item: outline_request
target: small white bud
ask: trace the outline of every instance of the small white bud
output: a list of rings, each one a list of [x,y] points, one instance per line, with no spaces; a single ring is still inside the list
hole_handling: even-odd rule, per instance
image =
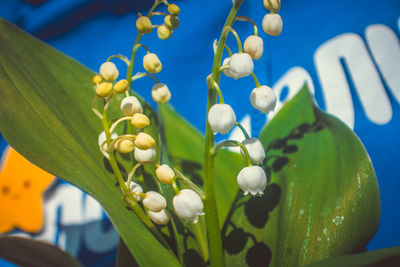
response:
[[[244,191],[244,195],[247,195],[249,193],[254,196],[258,194],[262,195],[265,188],[267,184],[267,180],[265,172],[260,166],[254,165],[255,166],[246,167],[242,169],[239,173],[237,177],[237,182],[240,188]]]
[[[165,103],[169,101],[171,97],[171,94],[167,86],[168,85],[166,85],[162,83],[156,83],[152,88],[152,96],[153,100],[157,103]]]
[[[151,148],[154,147],[155,143],[155,141],[150,135],[143,132],[141,132],[136,136],[135,143],[135,147],[136,145],[139,149],[146,150]]]
[[[103,132],[102,131],[98,137],[98,144],[101,149],[103,143],[106,142],[106,135],[104,131]],[[115,133],[112,133],[111,136],[111,141],[117,138],[119,136]],[[108,149],[108,147],[106,143],[105,143],[103,147],[103,148],[106,152]]]
[[[210,109],[208,113],[208,121],[212,131],[215,135],[218,132],[222,134],[225,134],[229,132],[234,126],[236,122],[236,117],[234,112],[230,105],[226,104],[214,104]]]
[[[162,164],[157,168],[155,172],[158,179],[164,184],[172,184],[173,180],[174,176],[175,178],[175,174],[174,172],[168,165],[164,164]]]
[[[106,62],[101,65],[100,70],[99,72],[103,79],[107,80],[108,81],[115,81],[117,78],[119,74],[118,70],[113,62]]]
[[[168,224],[168,223],[170,219],[170,215],[167,209],[164,209],[158,212],[148,211],[149,216],[151,220],[155,223],[159,225],[164,225]]]
[[[134,152],[134,156],[136,161],[140,163],[153,162],[155,162],[156,154],[156,149],[153,147],[149,149],[145,150],[140,149],[137,147],[135,147]]]
[[[143,200],[143,204],[147,209],[151,211],[158,212],[166,208],[167,203],[165,198],[160,194],[154,191],[147,191],[149,192],[145,193],[145,196]]]
[[[237,54],[233,54],[229,61],[230,62],[223,62],[224,65],[228,63],[230,67],[225,71],[224,70],[224,74],[235,79],[237,79],[248,76],[252,74],[254,68],[254,64],[252,59],[250,55],[246,53],[235,53]]]
[[[143,193],[143,188],[138,184],[133,181],[132,180],[129,186],[126,181],[126,184],[128,188],[129,188],[131,192],[139,193]],[[142,199],[142,197],[138,195],[136,195],[133,197],[137,200],[135,201],[141,201]]]
[[[255,60],[256,60],[260,59],[263,53],[263,39],[258,36],[254,35],[250,35],[252,36],[247,37],[244,43],[244,51],[248,54]]]
[[[142,113],[143,111],[142,107],[138,99],[134,96],[128,96],[123,99],[120,106],[122,113],[126,116],[133,116],[133,114],[138,113]]]
[[[272,13],[270,14],[266,14],[263,19],[262,24],[262,25],[264,32],[272,36],[276,36],[280,34],[282,30],[283,26],[283,24],[282,19],[280,15],[276,13]]]
[[[262,112],[266,114],[273,110],[274,110],[276,104],[277,98],[274,92],[270,87],[263,85],[263,86],[256,88],[253,89],[250,95],[250,101],[253,107]]]
[[[173,207],[176,214],[181,218],[186,221],[194,223],[198,222],[198,216],[204,214],[203,210],[204,208],[203,202],[198,194],[192,190],[188,189],[182,189],[180,193],[173,198]]]
[[[250,158],[253,163],[258,164],[262,163],[265,158],[265,153],[263,145],[259,139],[257,138],[250,138],[248,139],[243,141],[242,143],[246,148],[249,154]],[[244,158],[245,154],[244,151],[241,148],[241,153]]]
[[[278,12],[280,9],[281,5],[281,1],[279,0],[263,0],[264,7],[268,10],[275,12]],[[271,8],[269,2],[270,1],[272,5],[272,10]]]

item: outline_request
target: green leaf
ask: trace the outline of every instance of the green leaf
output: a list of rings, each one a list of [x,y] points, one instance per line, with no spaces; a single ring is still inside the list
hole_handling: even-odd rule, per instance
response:
[[[400,258],[400,247],[394,247],[392,248],[388,248],[372,251],[351,255],[347,255],[335,257],[320,261],[311,263],[306,267],[334,267],[338,266],[345,267],[370,267],[374,266],[379,267],[383,266],[386,267],[395,267],[399,266]]]
[[[4,236],[0,238],[0,257],[5,259],[10,262],[23,266],[32,266],[51,267],[55,266],[64,267],[79,267],[82,265],[70,255],[59,248],[53,245],[40,241],[36,241],[19,237],[10,237]]]
[[[166,266],[178,266],[178,260],[165,248],[158,241],[133,213],[126,208],[121,198],[120,189],[115,185],[116,180],[106,167],[104,159],[99,151],[97,143],[97,137],[102,130],[101,123],[91,110],[94,94],[93,86],[91,82],[93,73],[83,66],[40,41],[28,35],[6,21],[0,19],[0,131],[10,145],[32,162],[47,171],[72,183],[87,192],[100,202],[136,260],[140,266],[157,266],[161,261]],[[111,117],[115,118],[118,108],[113,107]],[[147,104],[144,111],[151,116],[152,112]],[[154,128],[149,131],[158,132]]]
[[[262,266],[301,266],[311,262],[330,257],[357,252],[363,249],[377,230],[380,213],[380,200],[377,182],[371,161],[365,149],[354,132],[336,118],[323,112],[316,107],[305,86],[296,96],[285,105],[261,133],[260,137],[266,149],[266,171],[269,178],[269,183],[262,197],[248,198],[238,198],[232,209],[224,230],[224,241],[228,266],[251,266],[256,262]]]

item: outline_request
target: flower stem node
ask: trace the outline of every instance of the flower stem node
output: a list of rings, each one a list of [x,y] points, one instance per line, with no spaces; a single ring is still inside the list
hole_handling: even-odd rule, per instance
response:
[[[270,10],[272,12],[278,12],[280,9],[281,5],[281,1],[279,0],[263,0],[264,7],[268,10]],[[272,6],[271,8],[270,4],[271,2]]]
[[[249,54],[254,60],[256,60],[260,59],[263,53],[263,39],[258,36],[254,35],[252,35],[247,37],[244,43],[244,49],[245,53]]]
[[[106,142],[106,133],[103,130],[103,133],[102,131],[98,137],[98,144],[100,148],[101,148],[104,142]],[[112,133],[111,136],[111,141],[117,138],[119,136],[115,133]],[[103,149],[107,151],[108,149],[107,144],[105,143],[103,147]]]
[[[273,110],[274,110],[276,104],[277,98],[274,92],[270,87],[263,85],[263,86],[256,88],[253,89],[250,95],[250,101],[253,107],[262,112],[266,114]]]
[[[133,114],[138,113],[142,113],[143,111],[142,107],[138,99],[134,96],[127,96],[129,97],[125,97],[121,102],[120,109],[121,107],[121,112],[126,116],[133,116]]]
[[[263,19],[262,24],[262,25],[264,32],[272,36],[276,36],[280,34],[282,30],[283,26],[283,24],[282,19],[280,15],[275,13],[270,13],[272,14],[266,14]]]
[[[164,21],[165,25],[172,29],[175,29],[179,27],[180,23],[179,19],[176,16],[168,15],[164,18]]]
[[[225,134],[229,132],[234,126],[236,122],[236,117],[234,112],[230,105],[226,104],[214,104],[210,109],[208,113],[208,122],[214,134],[218,133]]]
[[[131,123],[133,127],[138,128],[136,129],[141,129],[145,128],[150,125],[150,120],[145,114],[139,113],[134,113],[132,117]]]
[[[260,140],[257,138],[250,138],[248,139],[243,141],[242,143],[246,148],[249,154],[251,161],[256,164],[259,164],[263,162],[265,158],[265,152],[264,147]],[[241,153],[245,158],[245,153],[241,148]]]
[[[120,93],[124,93],[126,90],[128,86],[128,81],[125,79],[121,79],[123,80],[118,81],[114,86],[113,88],[114,92],[120,94]]]
[[[157,103],[165,103],[169,101],[171,97],[171,94],[169,89],[166,84],[160,83],[156,83],[152,88],[152,96],[153,100]]]
[[[155,224],[162,225],[167,225],[170,220],[170,215],[167,209],[162,209],[162,210],[158,212],[154,212],[149,210],[148,213],[148,214],[150,218]]]
[[[145,34],[150,33],[152,32],[153,28],[152,29],[152,24],[150,20],[147,16],[140,16],[136,21],[136,27],[139,33]]]
[[[175,16],[179,15],[180,11],[180,8],[175,4],[171,4],[169,5],[168,6],[168,11],[171,15]]]
[[[146,150],[152,148],[155,144],[155,140],[149,135],[145,133],[141,132],[136,136],[135,143],[134,143],[139,149]]]
[[[92,80],[93,84],[97,85],[102,82],[102,79],[100,75],[95,75]]]
[[[237,79],[248,76],[252,73],[254,68],[254,64],[252,59],[250,55],[246,53],[237,53],[232,55],[229,60],[225,59],[223,63],[224,65],[229,64],[229,68],[225,70],[224,69],[224,74],[229,77],[231,77],[235,79]]]
[[[144,56],[143,61],[143,66],[147,72],[148,71],[150,73],[159,73],[162,69],[162,64],[156,54],[152,53],[148,53]]]
[[[199,215],[204,215],[203,208],[204,210],[204,205],[200,197],[197,193],[190,189],[182,189],[173,199],[173,207],[176,214],[185,221],[193,223],[197,223]]]
[[[135,147],[134,142],[130,139],[120,139],[122,140],[118,140],[115,144],[115,148],[118,152],[123,153],[128,153],[132,151],[133,151],[134,147]]]
[[[145,193],[145,196],[143,200],[143,204],[149,211],[158,212],[166,208],[167,204],[166,199],[160,194],[154,191],[147,191],[149,192]]]
[[[253,196],[259,195],[263,195],[263,192],[267,184],[267,180],[266,175],[264,169],[259,166],[255,165],[254,166],[246,167],[242,169],[239,173],[237,177],[237,182],[241,190],[243,190],[245,196],[249,193]]]
[[[114,63],[110,62],[106,62],[101,65],[100,70],[99,72],[102,78],[107,81],[115,81],[118,77],[119,73]]]
[[[160,25],[157,30],[157,34],[159,38],[159,39],[164,40],[169,39],[171,36],[173,32],[172,27],[171,28],[164,24],[162,25]]]
[[[131,192],[138,193],[143,193],[143,188],[138,184],[132,181],[131,181],[129,186],[126,181],[126,184],[128,188],[129,188]],[[141,201],[142,199],[142,197],[138,195],[137,195],[133,197],[137,200],[135,201]]]
[[[140,149],[137,147],[135,147],[134,152],[134,157],[137,162],[142,163],[150,163],[155,162],[156,156],[156,150],[154,147],[144,150]]]
[[[166,164],[162,164],[157,168],[155,172],[157,177],[160,181],[161,183],[166,184],[172,184],[175,174],[173,170],[167,165]]]
[[[96,95],[100,96],[98,97],[103,97],[103,98],[108,96],[112,90],[112,83],[106,82],[101,82],[96,88]]]

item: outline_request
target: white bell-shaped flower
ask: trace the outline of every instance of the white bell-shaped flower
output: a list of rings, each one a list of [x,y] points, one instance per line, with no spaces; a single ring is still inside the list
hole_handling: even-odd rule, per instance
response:
[[[134,152],[134,157],[137,162],[142,163],[148,163],[155,162],[156,156],[156,151],[155,147],[150,148],[145,150],[140,149],[137,147],[135,147]]]
[[[104,142],[106,142],[106,135],[104,131],[98,136],[98,144],[100,148],[101,148]],[[119,134],[113,133],[111,135],[111,141],[117,138]],[[106,152],[108,149],[108,147],[106,143],[105,143],[103,147],[103,148]]]
[[[126,184],[128,188],[129,188],[131,192],[139,193],[143,193],[143,188],[138,184],[133,181],[131,181],[129,186],[126,181]],[[141,201],[142,199],[142,197],[138,195],[136,195],[133,197],[137,200],[135,201]]]
[[[253,89],[250,95],[250,101],[253,107],[262,112],[267,114],[269,112],[274,110],[277,100],[277,98],[274,92],[270,87],[263,85],[263,86],[256,88]]]
[[[204,209],[204,205],[200,197],[197,193],[192,190],[188,189],[182,189],[180,193],[173,198],[173,207],[176,214],[181,218],[186,221],[194,223],[198,222],[198,216],[204,214],[203,209]]]
[[[282,30],[283,26],[283,24],[282,19],[280,15],[276,13],[271,13],[265,15],[262,22],[262,25],[264,32],[272,36],[276,36],[280,34]]]
[[[259,164],[263,162],[265,158],[265,153],[263,145],[259,139],[257,138],[250,138],[248,139],[243,141],[242,143],[246,148],[249,154],[251,161],[256,164]],[[241,148],[241,153],[244,158],[245,154],[244,151]]]
[[[226,70],[228,71],[224,71],[224,74],[235,79],[237,79],[248,76],[252,74],[254,68],[254,64],[252,59],[250,55],[246,53],[237,53],[232,55],[229,61],[229,69]],[[226,64],[225,61],[224,64]]]
[[[175,174],[173,170],[166,164],[162,164],[157,168],[155,172],[157,177],[160,181],[161,183],[166,184],[172,184],[173,180],[173,179],[175,176]]]
[[[152,96],[153,100],[157,103],[165,103],[169,101],[171,97],[171,94],[166,84],[160,83],[156,83],[152,88]]]
[[[143,200],[143,205],[149,210],[154,212],[158,212],[166,208],[167,203],[165,198],[160,194],[154,191],[147,191],[149,192],[145,193],[145,196]]]
[[[263,39],[258,36],[254,35],[250,35],[252,36],[247,37],[244,43],[244,49],[245,53],[249,54],[254,60],[256,60],[260,59],[263,53]]]
[[[170,215],[167,209],[164,209],[158,212],[154,212],[149,210],[148,213],[151,220],[155,223],[159,225],[165,225],[169,222],[170,218]]]
[[[225,134],[229,132],[234,126],[236,122],[236,117],[234,112],[230,105],[226,104],[214,104],[210,109],[208,113],[208,121],[212,131],[215,135],[218,132],[222,134]]]
[[[115,81],[117,78],[119,74],[118,70],[113,62],[106,62],[101,65],[99,72],[103,79],[107,80],[108,81]]]
[[[267,184],[267,180],[266,175],[264,169],[259,166],[255,165],[254,166],[246,167],[242,169],[239,173],[237,177],[237,182],[239,186],[246,196],[249,193],[254,196],[258,194],[262,195],[265,188]]]
[[[121,102],[120,109],[121,107],[121,112],[126,116],[131,116],[136,113],[142,113],[143,111],[142,107],[138,99],[134,96],[127,96],[129,97],[125,97]]]

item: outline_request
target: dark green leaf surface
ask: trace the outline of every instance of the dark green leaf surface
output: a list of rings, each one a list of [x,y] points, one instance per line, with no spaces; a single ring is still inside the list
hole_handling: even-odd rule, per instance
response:
[[[92,73],[88,69],[38,40],[28,35],[0,18],[0,131],[8,142],[12,146],[25,157],[43,169],[76,185],[90,194],[100,202],[140,266],[157,266],[161,262],[166,266],[179,266],[176,258],[166,250],[138,219],[132,212],[127,209],[121,200],[121,194],[115,184],[116,180],[111,173],[106,170],[104,161],[97,145],[97,137],[102,130],[100,121],[90,110],[95,92],[91,83]],[[157,132],[156,128],[150,130],[153,134]],[[147,114],[151,112],[147,106],[146,110]],[[114,113],[110,118],[116,118]]]
[[[306,88],[303,88],[293,99],[284,106],[262,132],[260,137],[266,149],[266,170],[269,177],[269,184],[264,192],[264,196],[250,199],[240,197],[232,209],[224,230],[224,241],[228,266],[299,266],[330,257],[362,251],[375,233],[378,226],[380,211],[379,192],[375,174],[369,156],[357,136],[342,122],[318,109],[314,104]]]
[[[41,267],[52,267],[56,266],[63,267],[79,267],[82,265],[70,255],[53,245],[40,241],[36,241],[19,237],[8,237],[4,236],[0,238],[0,257],[20,266]]]

